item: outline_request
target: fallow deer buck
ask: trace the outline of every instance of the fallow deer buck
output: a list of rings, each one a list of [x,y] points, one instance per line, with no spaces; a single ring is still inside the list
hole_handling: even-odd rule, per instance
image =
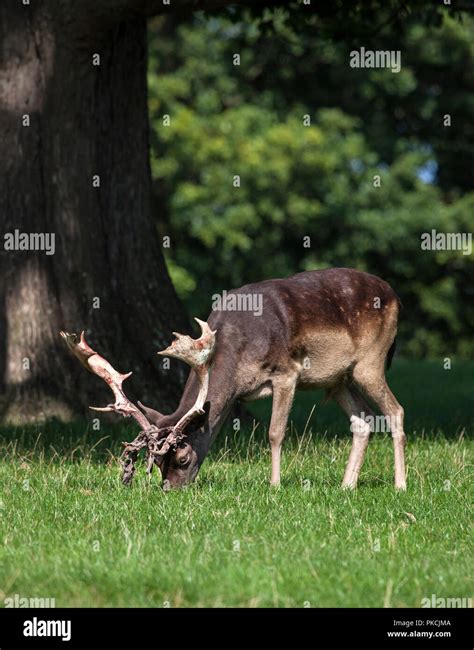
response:
[[[406,490],[404,450],[403,410],[385,381],[385,364],[389,365],[394,351],[400,301],[389,285],[377,277],[351,269],[335,268],[300,273],[287,279],[274,279],[248,285],[230,292],[238,305],[238,298],[259,297],[262,307],[259,316],[248,310],[214,310],[207,323],[197,320],[203,332],[198,340],[178,334],[172,344],[159,354],[183,360],[192,366],[179,406],[172,415],[164,415],[139,403],[140,409],[126,398],[121,384],[128,375],[122,375],[87,345],[83,335],[78,343],[75,335],[61,333],[71,350],[87,368],[105,380],[114,392],[115,403],[99,410],[112,410],[135,419],[142,430],[132,443],[124,443],[123,482],[130,482],[134,472],[134,462],[140,449],[147,449],[149,473],[155,463],[160,468],[165,486],[182,486],[194,480],[211,444],[236,400],[248,401],[268,396],[273,398],[269,435],[272,460],[271,485],[280,483],[280,454],[295,390],[325,388],[348,415],[353,433],[352,448],[343,481],[343,487],[355,488],[372,429],[362,414],[373,414],[366,400],[370,400],[391,423],[395,464],[395,488]]]

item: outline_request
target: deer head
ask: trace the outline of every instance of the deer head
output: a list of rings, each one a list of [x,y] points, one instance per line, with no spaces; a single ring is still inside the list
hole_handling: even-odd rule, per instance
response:
[[[141,431],[131,443],[124,442],[125,449],[122,455],[122,480],[125,485],[132,481],[135,471],[135,462],[140,451],[145,448],[147,455],[147,473],[151,473],[154,465],[158,466],[162,472],[164,487],[184,485],[192,481],[199,470],[198,445],[191,445],[187,440],[188,435],[205,413],[204,407],[208,390],[210,365],[215,345],[215,331],[211,330],[208,324],[196,318],[201,330],[201,337],[193,340],[190,336],[173,333],[176,338],[169,347],[157,354],[182,360],[191,366],[199,381],[199,391],[194,404],[173,426],[159,427],[159,420],[164,416],[138,403],[140,408],[131,402],[126,396],[122,387],[123,383],[132,373],[121,374],[113,368],[111,364],[88,345],[82,332],[79,339],[76,335],[61,331],[60,334],[68,347],[86,369],[103,379],[114,393],[115,401],[105,407],[89,407],[101,412],[115,412],[125,417],[133,417],[140,427]]]

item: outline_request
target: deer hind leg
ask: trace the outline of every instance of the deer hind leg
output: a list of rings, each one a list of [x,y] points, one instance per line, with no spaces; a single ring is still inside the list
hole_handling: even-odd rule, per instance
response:
[[[364,415],[372,415],[372,411],[366,402],[354,387],[342,386],[331,394],[350,419],[353,436],[353,440],[350,455],[346,468],[342,485],[343,487],[352,489],[356,487],[368,444],[371,431],[370,425],[364,419]]]
[[[272,412],[269,433],[269,437],[271,449],[272,464],[271,481],[271,486],[278,486],[280,483],[280,472],[281,450],[282,443],[284,438],[288,419],[292,404],[295,390],[295,383],[282,385],[275,383],[273,386],[273,393]]]
[[[395,488],[399,490],[406,490],[405,455],[404,451],[406,440],[403,421],[404,419],[404,410],[395,397],[388,386],[385,378],[383,366],[363,365],[359,363],[354,369],[353,374],[353,378],[357,385],[364,393],[380,410],[389,420],[394,450],[395,476]]]

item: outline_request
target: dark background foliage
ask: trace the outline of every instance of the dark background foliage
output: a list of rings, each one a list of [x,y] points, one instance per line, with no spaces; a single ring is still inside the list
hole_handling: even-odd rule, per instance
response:
[[[190,311],[206,318],[214,293],[264,278],[285,276],[299,271],[330,266],[353,266],[379,275],[392,284],[405,305],[400,326],[404,355],[419,357],[445,355],[473,356],[473,257],[458,251],[421,251],[419,238],[423,232],[464,232],[473,231],[472,148],[474,21],[468,14],[418,3],[394,13],[392,4],[356,6],[351,20],[339,25],[335,14],[302,16],[283,8],[253,11],[232,9],[213,15],[196,14],[173,25],[168,18],[156,18],[149,26],[149,98],[156,225],[161,236],[171,236],[171,247],[164,250],[174,284]],[[361,48],[401,51],[401,71],[350,68],[350,50]],[[240,188],[233,187],[233,176],[240,175]],[[373,187],[375,175],[380,176],[380,187]],[[234,54],[240,54],[240,65],[234,65]],[[452,125],[443,125],[448,114]]]

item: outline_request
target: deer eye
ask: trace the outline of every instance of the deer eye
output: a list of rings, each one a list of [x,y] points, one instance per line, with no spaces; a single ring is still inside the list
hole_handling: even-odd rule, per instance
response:
[[[189,463],[190,458],[188,453],[185,454],[180,456],[176,458],[176,462],[180,465],[183,466]]]

